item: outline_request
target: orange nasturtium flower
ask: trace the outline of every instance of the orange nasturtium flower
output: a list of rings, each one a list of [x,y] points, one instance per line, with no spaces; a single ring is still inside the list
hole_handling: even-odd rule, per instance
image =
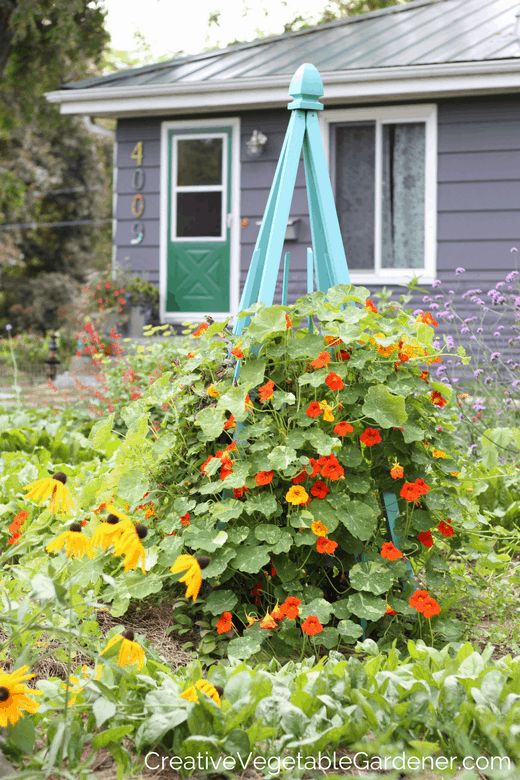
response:
[[[399,464],[397,460],[395,460],[393,465],[390,471],[390,476],[394,479],[398,479],[403,478],[404,474],[404,468]]]
[[[321,472],[322,476],[331,480],[332,481],[336,481],[344,476],[344,470],[334,454],[328,456],[323,456],[317,461],[321,466]]]
[[[292,323],[287,313],[285,313],[286,327],[286,329],[289,329],[292,325]]]
[[[311,615],[302,623],[301,627],[302,631],[306,633],[310,636],[313,636],[323,631],[323,626],[319,620],[318,617]]]
[[[323,410],[319,402],[314,401],[310,403],[310,404],[306,411],[306,414],[311,417],[317,417],[321,415]]]
[[[386,542],[382,545],[381,556],[384,558],[386,558],[391,561],[394,561],[403,556],[402,552],[391,542]]]
[[[317,536],[321,537],[325,537],[328,532],[328,528],[320,521],[314,521],[311,525],[311,531]]]
[[[428,381],[427,377],[429,376],[429,372],[425,370],[423,370],[420,375],[419,378],[423,380],[427,383],[428,383]]]
[[[387,608],[385,614],[388,614],[393,615],[397,614],[396,611],[391,608],[390,605],[387,604]]]
[[[211,384],[207,389],[207,394],[211,397],[217,397],[221,394],[220,393],[217,389],[214,384]]]
[[[426,484],[422,478],[417,478],[414,483],[420,495],[424,495],[428,492],[429,492],[431,488],[427,485]]]
[[[258,388],[260,400],[261,402],[265,402],[273,397],[274,386],[274,382],[272,380],[268,380],[268,382],[262,386]]]
[[[324,336],[325,340],[329,346],[333,346],[331,345],[337,346],[343,343],[342,338],[341,340],[338,336],[334,336],[326,335]]]
[[[286,500],[290,503],[294,505],[298,505],[307,503],[310,497],[306,491],[302,486],[297,485],[293,485],[286,494]]]
[[[338,543],[325,537],[320,536],[317,540],[316,550],[321,554],[333,554],[338,545]]]
[[[230,630],[233,625],[232,620],[232,616],[230,612],[225,611],[220,618],[216,626],[218,634],[226,633]]]
[[[340,376],[334,372],[330,371],[325,380],[325,382],[332,391],[340,390],[344,388],[344,383]]]
[[[194,333],[192,335],[193,338],[199,338],[208,328],[208,324],[202,321]]]
[[[367,299],[365,305],[366,309],[369,311],[373,313],[378,313],[378,311],[376,307],[371,299]]]
[[[423,602],[422,613],[425,618],[429,619],[435,615],[440,613],[440,606],[434,598],[430,597]]]
[[[324,413],[323,418],[324,421],[331,422],[335,419],[332,413],[332,407],[324,400],[320,401],[320,406]]]
[[[318,369],[326,366],[330,362],[331,358],[330,353],[323,351],[319,353],[318,357],[313,360],[310,365],[314,368]]]
[[[280,608],[278,602],[277,602],[274,609],[273,610],[270,614],[273,619],[278,622],[280,622],[285,618],[284,614],[280,611]]]
[[[348,434],[353,432],[353,426],[347,422],[343,421],[338,423],[334,426],[333,433],[339,436],[344,436]]]
[[[365,446],[370,447],[381,442],[381,438],[379,430],[375,429],[368,428],[360,435],[360,440]]]
[[[248,491],[248,489],[245,485],[241,488],[233,488],[234,497],[238,499],[243,497],[244,493]]]
[[[242,359],[244,357],[243,353],[241,349],[241,342],[240,342],[232,348],[231,353],[233,355],[238,359]]]
[[[294,619],[299,616],[299,606],[302,602],[296,597],[287,597],[284,602],[280,607],[280,612],[288,619]]]
[[[428,590],[416,590],[409,599],[409,603],[411,607],[415,608],[417,611],[422,612],[423,605],[425,601],[429,598]]]
[[[236,427],[236,424],[234,415],[230,414],[230,415],[229,419],[225,422],[223,430],[226,430],[230,428]]]
[[[274,471],[260,471],[255,477],[256,484],[261,486],[265,485],[270,484],[272,480],[274,475]]]
[[[432,456],[435,458],[440,459],[445,459],[447,454],[443,451],[436,449],[435,448],[432,452]]]
[[[416,323],[423,323],[437,327],[438,323],[434,318],[431,312],[425,312],[420,314],[419,314],[416,320]]]
[[[263,619],[260,622],[260,629],[272,630],[277,628],[277,624],[271,615],[267,612]]]

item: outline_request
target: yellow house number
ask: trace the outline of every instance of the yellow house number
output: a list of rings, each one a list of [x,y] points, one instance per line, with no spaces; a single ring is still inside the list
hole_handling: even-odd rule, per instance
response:
[[[137,166],[132,177],[132,188],[135,190],[140,190],[144,187],[145,177],[145,173],[141,167],[144,155],[143,142],[139,141],[135,146],[130,156],[135,161]],[[131,207],[132,216],[137,218],[141,217],[144,212],[145,205],[144,196],[138,191],[134,197]],[[144,237],[145,230],[143,222],[135,222],[132,227],[132,232],[137,235],[129,241],[133,245],[141,243]]]

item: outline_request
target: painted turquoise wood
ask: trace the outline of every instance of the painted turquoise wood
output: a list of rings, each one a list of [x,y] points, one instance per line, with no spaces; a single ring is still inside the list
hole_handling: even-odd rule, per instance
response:
[[[290,252],[286,252],[284,258],[283,284],[282,289],[282,305],[287,305],[288,295],[289,270],[290,268]]]
[[[310,293],[314,292],[314,261],[313,252],[311,248],[307,248],[307,292]],[[308,315],[308,329],[310,333],[314,333],[314,325],[312,315]]]
[[[239,308],[240,312],[259,300],[269,306],[273,303],[284,238],[297,176],[300,156],[303,150],[311,226],[311,231],[318,289],[325,290],[339,283],[349,283],[350,279],[338,222],[316,111],[324,109],[317,99],[323,95],[323,84],[317,68],[306,62],[296,72],[291,83],[289,93],[295,99],[287,106],[292,113],[267,203]],[[243,318],[236,321],[234,333],[240,336],[249,318]]]

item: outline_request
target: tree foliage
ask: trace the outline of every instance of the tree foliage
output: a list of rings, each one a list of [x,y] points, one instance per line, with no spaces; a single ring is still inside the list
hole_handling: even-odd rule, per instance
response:
[[[284,32],[296,31],[308,27],[358,15],[370,12],[385,9],[397,5],[404,5],[411,0],[330,0],[325,7],[316,21],[312,21],[307,17],[299,15],[288,23],[284,25]]]
[[[74,280],[81,283],[87,268],[107,262],[110,255],[110,225],[89,222],[111,218],[110,189],[112,157],[112,142],[87,131],[81,118],[61,115],[58,107],[47,102],[44,94],[70,82],[97,75],[109,37],[104,28],[105,11],[92,0],[3,0],[0,6],[0,103],[0,225],[19,225],[15,228],[0,229],[0,326],[15,316],[19,328],[33,326],[43,329],[60,325],[59,314],[72,294]],[[36,224],[72,222],[82,220],[90,224],[49,227],[24,227]],[[46,291],[45,324],[33,313],[41,308],[41,289]]]

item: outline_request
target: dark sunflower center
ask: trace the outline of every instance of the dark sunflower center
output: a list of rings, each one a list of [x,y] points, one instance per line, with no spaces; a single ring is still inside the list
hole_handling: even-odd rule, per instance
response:
[[[67,480],[67,478],[66,474],[60,471],[59,471],[55,473],[54,473],[52,478],[65,484]]]
[[[82,533],[82,528],[80,523],[72,523],[70,526],[69,530],[72,532]]]
[[[113,514],[109,514],[106,521],[109,524],[114,525],[118,523],[119,522],[119,518],[115,515]]]
[[[209,564],[210,560],[209,556],[201,556],[196,558],[197,561],[201,569],[205,569]]]
[[[137,534],[140,539],[144,539],[147,536],[148,532],[147,528],[144,525],[140,524],[136,524],[135,529],[135,530]]]
[[[2,702],[6,701],[9,697],[9,689],[3,686],[0,686],[0,701]]]
[[[128,629],[123,632],[122,637],[130,641],[134,641],[134,636],[135,636],[134,632],[130,629]]]

